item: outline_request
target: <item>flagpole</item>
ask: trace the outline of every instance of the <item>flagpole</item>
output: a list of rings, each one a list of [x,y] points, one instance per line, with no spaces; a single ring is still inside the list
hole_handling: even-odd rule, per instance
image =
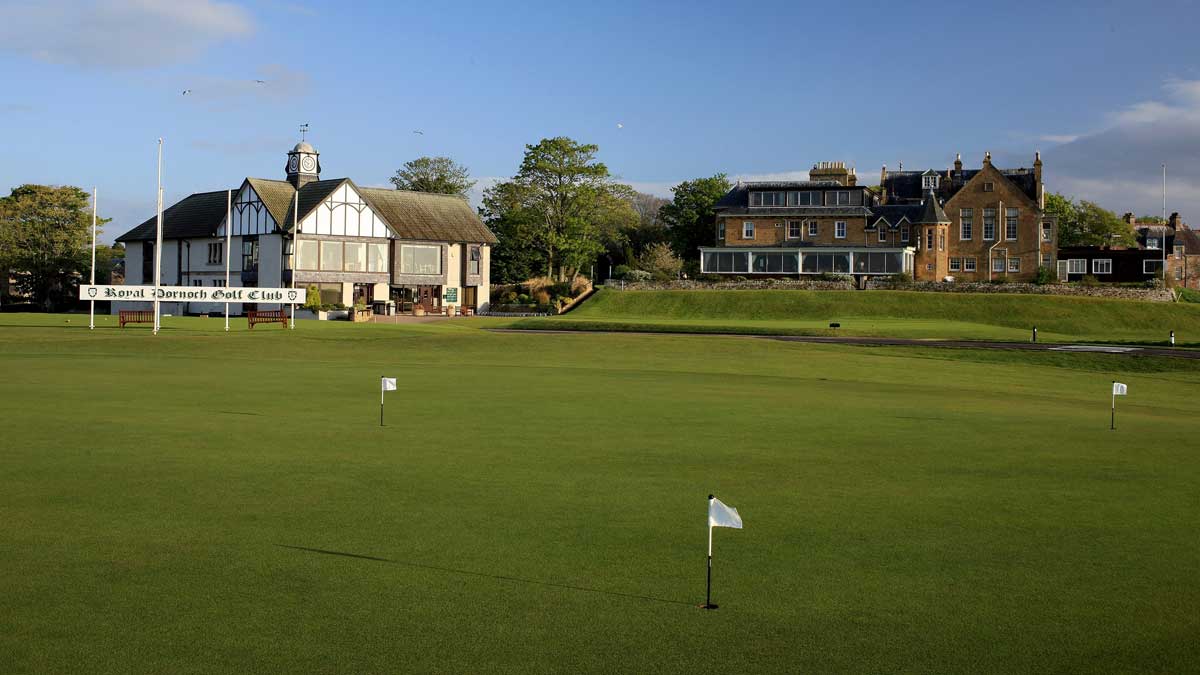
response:
[[[97,209],[98,189],[94,187],[93,194],[92,234],[91,261],[90,284],[94,286],[95,282],[96,250]],[[89,330],[94,330],[94,309],[95,303],[93,299],[90,304]]]
[[[225,290],[227,299],[225,303],[225,322],[224,331],[229,332],[229,305],[228,298],[230,279],[230,258],[232,254],[231,247],[231,217],[232,191],[227,189],[227,212],[225,222],[226,236],[224,256],[225,258]]]
[[[385,392],[384,381],[384,376],[381,376],[381,392],[380,415],[380,426],[383,427],[384,425],[384,396]]]
[[[708,521],[708,543],[707,566],[706,596],[705,609],[716,609],[718,606],[711,604],[711,587],[712,565],[712,535],[713,527],[710,515]],[[714,495],[710,494],[708,497],[709,502],[709,513],[711,513],[711,506]]]
[[[299,232],[298,225],[298,198],[299,188],[297,188],[294,194],[293,221],[293,252],[291,258],[291,288],[295,290],[296,284],[296,277],[298,265],[298,236]],[[291,311],[289,329],[294,330],[295,324],[295,302],[290,305]]]
[[[160,317],[160,311],[159,288],[161,276],[162,220],[162,150],[163,140],[160,136],[158,140],[158,150],[157,175],[158,179],[157,198],[157,216],[154,273],[155,277],[154,282],[155,289],[153,334],[157,335],[161,326]]]
[[[1112,402],[1110,418],[1110,430],[1115,430],[1115,411],[1116,381],[1112,381]]]

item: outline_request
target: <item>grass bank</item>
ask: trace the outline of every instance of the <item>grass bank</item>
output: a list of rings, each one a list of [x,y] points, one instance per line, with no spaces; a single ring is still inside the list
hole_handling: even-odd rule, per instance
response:
[[[846,335],[989,340],[1028,340],[1032,326],[1039,328],[1039,339],[1050,341],[1085,341],[1166,344],[1170,330],[1176,331],[1178,344],[1200,344],[1200,306],[1186,303],[1159,303],[1079,297],[1002,294],[928,293],[905,291],[797,291],[793,290],[729,291],[619,291],[602,289],[571,313],[562,316],[512,321],[510,327],[575,330],[754,333],[792,335]],[[831,321],[841,323],[839,330],[828,328]]]

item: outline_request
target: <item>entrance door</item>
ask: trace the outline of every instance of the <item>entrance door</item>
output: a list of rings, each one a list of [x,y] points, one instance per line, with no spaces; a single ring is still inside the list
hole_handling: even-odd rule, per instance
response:
[[[473,310],[477,310],[477,288],[469,286],[463,288],[462,306]]]
[[[1068,281],[1068,260],[1057,260],[1057,275],[1060,282],[1064,282]]]
[[[436,310],[440,302],[440,286],[418,286],[417,289],[415,304],[422,306],[428,312],[432,312]]]

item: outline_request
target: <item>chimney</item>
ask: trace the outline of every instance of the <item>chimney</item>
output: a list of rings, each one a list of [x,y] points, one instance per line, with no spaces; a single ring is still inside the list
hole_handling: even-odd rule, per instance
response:
[[[962,170],[962,166],[961,153],[956,153],[956,158],[954,164],[954,171],[957,176],[961,176]]]
[[[1128,212],[1123,215],[1123,219],[1126,224],[1133,226],[1137,224],[1136,218],[1132,212]]]
[[[880,189],[880,204],[884,206],[887,202],[887,191],[886,182],[888,174],[886,164],[881,166],[880,183],[879,182]]]
[[[1169,227],[1173,230],[1178,230],[1182,228],[1182,224],[1180,214],[1177,212],[1173,212],[1170,216],[1168,221]]]
[[[991,167],[991,155],[990,151],[986,151],[983,160],[983,167]]]

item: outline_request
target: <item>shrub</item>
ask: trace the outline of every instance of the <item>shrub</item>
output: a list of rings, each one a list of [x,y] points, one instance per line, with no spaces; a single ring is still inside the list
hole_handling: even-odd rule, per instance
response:
[[[1184,288],[1178,288],[1175,290],[1180,301],[1191,303],[1200,303],[1200,291]]]
[[[619,279],[625,279],[628,274],[632,269],[627,265],[621,264],[623,265],[618,265],[613,268],[613,277]]]
[[[649,281],[653,275],[649,272],[641,270],[631,270],[625,276],[626,280],[637,282]]]
[[[852,278],[847,275],[827,272],[823,272],[813,277],[817,280],[821,281],[844,282],[851,282]]]
[[[302,307],[305,309],[314,312],[321,311],[322,304],[319,291],[317,285],[309,285],[306,289],[306,300]]]
[[[669,245],[665,243],[657,243],[647,247],[638,259],[638,264],[641,269],[647,271],[655,278],[661,280],[677,279],[684,264],[681,259],[675,256]]]
[[[531,297],[529,294],[521,293],[516,296],[516,302],[519,304],[529,304],[531,301]]]
[[[502,304],[511,304],[517,302],[518,298],[518,293],[514,290],[508,290],[501,295],[500,298]]]
[[[995,285],[1001,285],[1009,283],[1009,279],[1006,277],[1000,276],[1002,277],[997,277],[990,279],[988,283]]]
[[[906,272],[900,272],[889,277],[890,281],[893,285],[905,285],[913,283],[913,279],[912,275]]]
[[[550,304],[550,295],[544,288],[535,291],[531,293],[531,299],[537,304],[541,306],[546,306]]]
[[[1043,285],[1057,283],[1058,280],[1057,275],[1053,269],[1047,266],[1039,266],[1036,271],[1034,283],[1038,285]]]
[[[724,280],[724,277],[718,274],[706,273],[707,274],[702,274],[697,277],[696,276],[696,280],[704,282],[720,282]]]
[[[591,280],[581,275],[577,275],[571,280],[569,290],[571,297],[578,297],[589,290],[592,286]]]
[[[1097,287],[1101,285],[1101,282],[1094,276],[1089,274],[1084,276],[1083,276],[1079,283],[1081,286],[1088,287]]]

